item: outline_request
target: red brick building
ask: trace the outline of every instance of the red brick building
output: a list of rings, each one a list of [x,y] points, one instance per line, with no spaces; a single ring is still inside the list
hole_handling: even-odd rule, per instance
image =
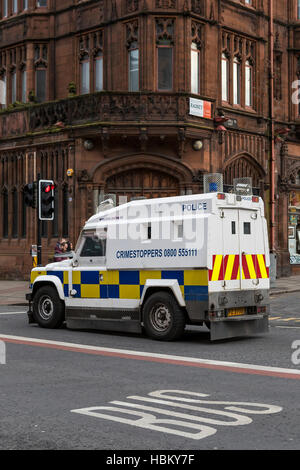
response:
[[[300,266],[300,167],[300,108],[297,101],[300,76],[300,1],[293,0],[0,0],[0,276],[26,276],[31,266],[29,247],[36,242],[36,214],[24,205],[23,185],[34,180],[37,174],[54,180],[57,186],[55,221],[43,223],[43,263],[51,256],[58,236],[67,236],[74,242],[83,223],[93,212],[104,194],[113,193],[120,197],[155,197],[203,191],[203,173],[222,172],[226,185],[232,185],[234,177],[250,176],[256,189],[265,200],[269,226],[271,251],[277,254],[277,275],[288,275]],[[72,177],[67,175],[67,169],[73,169]]]

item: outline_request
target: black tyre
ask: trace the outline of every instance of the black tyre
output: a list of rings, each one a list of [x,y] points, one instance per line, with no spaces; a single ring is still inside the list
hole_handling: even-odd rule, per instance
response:
[[[56,288],[49,286],[45,286],[38,289],[34,296],[33,303],[33,313],[35,321],[43,328],[59,328],[64,321],[64,303],[60,299],[57,292]]]
[[[143,308],[143,316],[144,328],[147,335],[153,339],[158,340],[172,341],[181,337],[185,328],[185,317],[184,313],[173,296],[167,292],[162,291],[152,294],[146,301]]]

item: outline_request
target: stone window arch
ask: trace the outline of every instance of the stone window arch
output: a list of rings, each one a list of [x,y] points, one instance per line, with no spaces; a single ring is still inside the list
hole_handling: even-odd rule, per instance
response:
[[[239,178],[248,177],[252,178],[252,182],[253,188],[261,189],[262,180],[263,181],[265,177],[265,171],[257,161],[251,156],[247,154],[241,154],[243,155],[238,155],[230,159],[226,164],[224,170],[224,181],[225,185],[232,186],[234,178]]]

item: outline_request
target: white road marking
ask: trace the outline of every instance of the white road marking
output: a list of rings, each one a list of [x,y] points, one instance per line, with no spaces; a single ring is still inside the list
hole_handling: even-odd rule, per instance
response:
[[[169,400],[137,396],[128,396],[127,399],[132,400],[148,402],[163,406],[158,407],[142,405],[141,404],[116,400],[108,403],[116,406],[97,406],[72,410],[70,412],[117,422],[142,428],[176,435],[187,438],[198,440],[214,435],[217,431],[217,428],[201,424],[202,422],[215,426],[232,426],[247,425],[252,423],[253,419],[243,414],[270,414],[282,412],[282,407],[258,403],[244,402],[224,402],[208,400],[199,400],[198,397],[209,397],[209,395],[200,393],[180,390],[160,390],[147,394],[151,397],[157,397],[168,398]],[[207,415],[223,416],[226,420],[214,419],[202,416],[203,413]],[[165,407],[175,407],[185,409],[186,413],[167,409]],[[191,406],[185,402],[199,403],[211,406]],[[214,409],[211,405],[224,406],[224,410],[220,409]],[[122,417],[122,414],[135,416],[135,419],[128,417]],[[160,415],[167,416],[169,419],[161,419]],[[197,398],[184,398],[188,395]],[[236,411],[231,413],[226,410]],[[181,430],[185,428],[191,431]]]
[[[0,315],[16,315],[21,314],[25,314],[28,312],[16,312],[13,311],[9,312],[0,312]]]
[[[171,355],[141,351],[101,347],[49,340],[38,338],[33,338],[0,334],[0,340],[19,344],[23,344],[32,346],[45,347],[83,353],[101,355],[107,356],[141,360],[187,366],[199,367],[236,372],[274,376],[288,378],[300,379],[300,370],[296,369],[284,368],[232,362],[206,359],[192,357]]]
[[[300,329],[300,327],[298,326],[289,326],[281,325],[277,325],[276,328],[295,329]]]

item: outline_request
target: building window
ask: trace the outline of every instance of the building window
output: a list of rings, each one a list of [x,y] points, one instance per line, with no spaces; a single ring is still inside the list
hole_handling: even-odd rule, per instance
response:
[[[78,52],[79,58],[78,81],[80,84],[80,94],[87,94],[96,91],[102,91],[104,88],[104,65],[103,42],[103,31],[101,30],[95,32],[86,34],[78,38]]]
[[[81,87],[80,85],[81,93],[81,94],[85,94],[90,93],[90,64],[89,55],[85,54],[82,59],[81,61],[80,68],[81,71],[80,76],[81,76],[80,81]]]
[[[241,104],[241,65],[239,59],[235,56],[233,63],[233,104],[237,105]]]
[[[2,2],[3,10],[2,15],[3,17],[7,17],[8,15],[8,0],[2,0],[3,4]]]
[[[158,91],[171,91],[173,87],[173,47],[165,47],[159,46],[157,52],[158,75],[157,80],[157,87]]]
[[[195,94],[199,94],[200,92],[200,52],[196,43],[192,42],[191,53],[191,93]]]
[[[191,87],[191,93],[200,94],[200,76],[201,56],[200,58],[202,41],[201,40],[202,32],[201,25],[193,20],[191,28]]]
[[[225,54],[223,52],[222,57],[222,100],[225,101],[229,101],[229,61]]]
[[[17,14],[18,12],[18,0],[13,0],[12,3],[12,10],[13,14]]]
[[[18,238],[18,193],[16,189],[14,189],[12,193],[12,206],[13,210],[12,219],[12,238]]]
[[[27,207],[25,203],[25,194],[23,190],[22,192],[22,221],[21,234],[22,238],[26,238],[27,232],[27,217],[26,219],[27,214],[26,209]]]
[[[38,0],[37,3],[37,7],[47,7],[47,0]]]
[[[221,58],[222,64],[222,82],[221,86],[222,100],[231,105],[237,105],[242,107],[255,109],[255,97],[254,93],[255,87],[255,55],[256,43],[249,39],[238,36],[229,32],[223,31],[222,36],[222,54]]]
[[[36,96],[37,102],[42,102],[46,101],[46,69],[42,68],[38,68],[36,71]]]
[[[69,194],[68,186],[66,184],[63,188],[63,222],[62,227],[63,237],[68,237],[69,235],[69,231],[68,214]]]
[[[5,108],[7,105],[7,84],[6,75],[4,71],[0,77],[0,104],[2,108]]]
[[[132,49],[129,50],[128,55],[128,75],[129,91],[134,92],[139,91],[139,50],[138,48],[134,48],[134,43],[132,43]]]
[[[11,74],[11,103],[15,103],[17,100],[17,76],[16,69],[13,69],[12,73]]]
[[[28,8],[28,0],[23,0],[23,11],[27,10]]]
[[[8,238],[8,193],[6,189],[3,191],[2,198],[2,234],[3,238]]]
[[[35,52],[34,56],[35,62],[34,61],[35,69],[35,76],[36,98],[37,102],[43,102],[47,100],[47,77],[48,55],[48,48],[46,44],[36,44],[35,47]]]
[[[26,69],[23,69],[21,72],[21,99],[23,103],[26,103],[27,101],[27,73]]]
[[[101,51],[99,51],[96,55],[94,60],[94,64],[95,84],[95,91],[102,91],[103,89],[103,55]]]
[[[173,53],[174,21],[173,19],[156,19],[156,32],[157,54],[157,87],[158,91],[172,91],[173,87]]]
[[[251,63],[248,59],[245,64],[245,106],[252,107],[253,99],[253,75]]]
[[[127,47],[128,53],[128,90],[132,92],[139,91],[139,54],[138,31],[138,20],[133,21],[133,22],[126,24]]]

